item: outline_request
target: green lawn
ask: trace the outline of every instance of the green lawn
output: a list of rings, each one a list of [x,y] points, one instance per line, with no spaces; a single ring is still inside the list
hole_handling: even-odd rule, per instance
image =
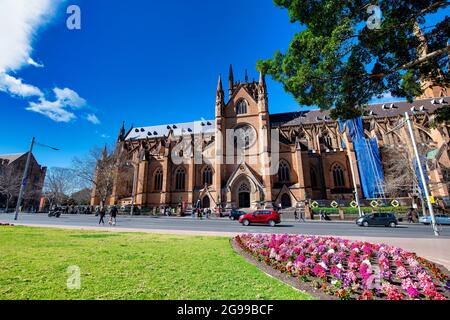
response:
[[[308,295],[301,293],[282,283],[265,275],[233,251],[228,238],[218,237],[200,237],[146,234],[134,234],[82,231],[75,231],[22,227],[0,227],[0,299],[191,299],[312,299]],[[66,284],[68,276],[67,268],[73,265],[79,266],[81,270],[81,290],[68,290]]]

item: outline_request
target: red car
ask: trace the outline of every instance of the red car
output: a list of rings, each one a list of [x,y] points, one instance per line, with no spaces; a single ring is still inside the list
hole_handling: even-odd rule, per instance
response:
[[[243,224],[244,226],[248,226],[253,223],[262,224],[267,224],[273,227],[281,222],[281,218],[280,216],[276,211],[272,210],[259,210],[252,213],[247,214],[243,215],[239,218],[239,222]]]

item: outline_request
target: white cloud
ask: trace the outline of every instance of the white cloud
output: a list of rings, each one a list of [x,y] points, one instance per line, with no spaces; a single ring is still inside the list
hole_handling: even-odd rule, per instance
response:
[[[38,113],[44,115],[57,122],[69,122],[77,118],[72,109],[79,109],[86,106],[86,101],[82,98],[74,91],[68,88],[61,89],[59,88],[54,88],[53,90],[55,97],[55,101],[48,101],[45,97],[41,97],[38,102],[30,102],[27,110]],[[95,124],[100,123],[96,116],[92,114],[90,119],[88,116],[87,120]],[[94,122],[95,119],[97,123]]]
[[[82,98],[74,91],[68,88],[61,89],[59,88],[55,88],[54,91],[56,98],[65,104],[65,105],[76,108],[81,108],[85,106],[86,106],[86,100]]]
[[[86,118],[87,120],[93,124],[98,125],[96,124],[100,124],[100,121],[95,114],[88,114]]]
[[[59,3],[64,2],[60,0],[0,0],[0,72],[8,72],[20,69],[23,66],[29,64],[29,60],[32,52],[32,40],[39,28],[46,24],[52,17]]]
[[[66,110],[63,105],[61,101],[57,100],[52,102],[48,101],[44,98],[41,98],[39,103],[35,102],[30,102],[29,106],[27,110],[35,112],[44,115],[53,120],[57,122],[69,122],[77,118],[74,113]]]
[[[44,66],[43,64],[39,63],[38,63],[35,61],[30,57],[29,57],[27,61],[28,64],[37,68],[43,68]]]
[[[7,74],[0,73],[0,90],[11,95],[23,98],[36,97],[43,97],[42,91],[38,88],[34,86],[27,84],[23,83],[22,79],[15,78]]]
[[[59,5],[67,0],[0,0],[0,92],[4,92],[12,96],[26,99],[30,102],[27,110],[44,115],[57,122],[69,122],[77,118],[74,111],[87,107],[87,102],[74,91],[68,88],[53,88],[54,98],[53,102],[39,87],[24,83],[22,79],[12,76],[11,73],[18,71],[23,67],[30,66],[44,68],[43,64],[35,61],[31,56],[33,50],[32,43],[39,30],[51,20]],[[91,115],[86,119],[93,123],[101,123],[95,115]]]

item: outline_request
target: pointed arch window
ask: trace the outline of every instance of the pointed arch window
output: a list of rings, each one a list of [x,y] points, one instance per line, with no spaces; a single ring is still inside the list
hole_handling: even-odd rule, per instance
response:
[[[247,114],[248,105],[246,101],[247,100],[242,99],[237,103],[236,110],[236,114],[238,115]]]
[[[185,189],[186,173],[184,168],[179,168],[176,170],[175,177],[175,187],[176,191],[184,191]]]
[[[335,164],[332,169],[333,176],[333,180],[335,188],[340,188],[345,187],[344,172],[342,168],[339,164]]]
[[[278,174],[278,178],[279,182],[290,182],[290,171],[289,166],[286,161],[281,161],[280,164]]]
[[[212,185],[213,179],[213,174],[212,170],[210,166],[208,166],[203,170],[202,177],[202,182],[203,186],[206,185]]]
[[[159,168],[155,171],[154,178],[154,191],[160,191],[162,190],[163,178],[163,172],[161,168]]]
[[[316,170],[314,168],[310,168],[311,187],[314,189],[317,189],[318,188],[318,184]]]

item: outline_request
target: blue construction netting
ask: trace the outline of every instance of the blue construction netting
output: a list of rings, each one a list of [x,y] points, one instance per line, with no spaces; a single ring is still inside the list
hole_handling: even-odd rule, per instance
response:
[[[426,194],[424,188],[422,181],[422,180],[420,177],[419,164],[418,166],[417,158],[414,158],[414,167],[416,175],[417,179],[418,177],[418,182],[420,190],[422,195],[424,195]],[[426,165],[425,163],[426,159],[425,157],[421,157],[420,161],[422,166],[423,171],[427,185],[429,185],[429,179],[427,170]]]
[[[358,169],[364,198],[377,198],[381,197],[384,198],[384,174],[383,174],[381,158],[376,138],[366,139],[364,132],[362,119],[360,117],[352,120],[339,121],[341,131],[342,133],[346,126],[349,130],[349,134],[353,142],[354,148],[356,155],[358,165]]]

